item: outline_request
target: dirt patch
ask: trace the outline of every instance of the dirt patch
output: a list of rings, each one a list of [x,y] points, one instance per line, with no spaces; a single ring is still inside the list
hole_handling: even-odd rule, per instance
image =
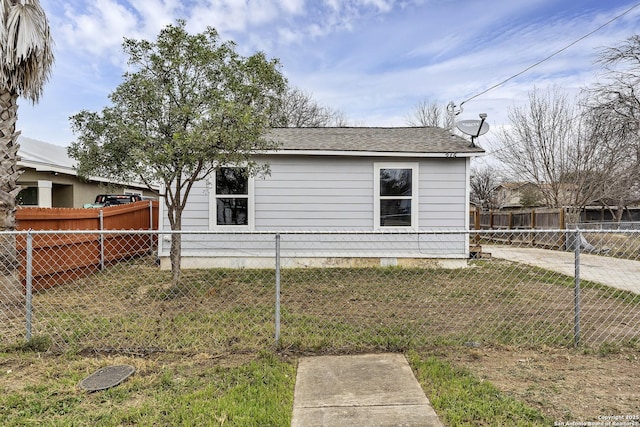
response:
[[[530,350],[502,348],[465,348],[464,350],[446,353],[446,357],[456,365],[467,368],[479,378],[489,381],[505,393],[538,409],[554,421],[595,422],[612,419],[605,417],[624,416],[639,423],[640,413],[640,354],[638,350],[618,349],[608,354],[586,354],[580,350],[549,348]]]

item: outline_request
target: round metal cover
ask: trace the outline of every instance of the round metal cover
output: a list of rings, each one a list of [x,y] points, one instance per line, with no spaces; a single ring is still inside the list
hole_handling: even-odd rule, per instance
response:
[[[89,391],[97,391],[107,389],[118,385],[135,372],[135,368],[128,365],[116,365],[102,368],[81,381],[79,384],[80,388]]]

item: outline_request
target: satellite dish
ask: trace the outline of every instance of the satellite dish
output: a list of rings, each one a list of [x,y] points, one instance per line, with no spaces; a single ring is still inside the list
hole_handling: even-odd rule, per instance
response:
[[[464,133],[473,137],[477,137],[486,134],[489,130],[489,124],[483,119],[481,120],[462,120],[457,122],[456,125],[457,129]]]

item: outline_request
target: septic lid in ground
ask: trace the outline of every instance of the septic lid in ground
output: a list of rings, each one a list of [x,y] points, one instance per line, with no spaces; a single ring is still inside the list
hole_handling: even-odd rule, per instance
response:
[[[102,368],[81,381],[79,385],[82,389],[89,391],[97,391],[107,389],[118,385],[135,372],[135,368],[128,365],[116,365]]]

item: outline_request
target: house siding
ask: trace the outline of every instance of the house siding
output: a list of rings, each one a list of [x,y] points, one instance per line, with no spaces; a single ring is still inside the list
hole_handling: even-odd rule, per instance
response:
[[[455,159],[428,159],[420,162],[419,213],[419,229],[455,229],[466,228],[466,211],[464,207],[466,202],[466,161]]]
[[[257,159],[261,162],[270,164],[271,173],[267,176],[254,178],[254,226],[251,231],[266,232],[270,231],[291,232],[318,231],[332,234],[288,234],[282,237],[282,257],[313,258],[374,257],[390,259],[401,258],[467,258],[467,242],[463,235],[429,234],[388,234],[364,233],[374,231],[374,163],[407,162],[418,164],[418,228],[424,231],[462,229],[467,228],[466,201],[467,160],[439,158],[416,159],[309,156],[273,156]],[[251,257],[274,258],[274,235],[268,234],[184,234],[182,252],[184,257],[232,258],[242,265]],[[194,186],[183,215],[183,231],[201,231],[209,229],[209,211],[212,201],[206,181],[201,181]],[[168,245],[165,241],[161,249],[161,256],[168,256]],[[169,229],[167,220],[162,228]]]
[[[322,158],[301,156],[276,158],[270,161],[271,174],[263,179],[255,179],[255,230],[322,230],[326,231],[355,230],[370,230],[373,223],[373,168],[371,160],[348,158]]]

